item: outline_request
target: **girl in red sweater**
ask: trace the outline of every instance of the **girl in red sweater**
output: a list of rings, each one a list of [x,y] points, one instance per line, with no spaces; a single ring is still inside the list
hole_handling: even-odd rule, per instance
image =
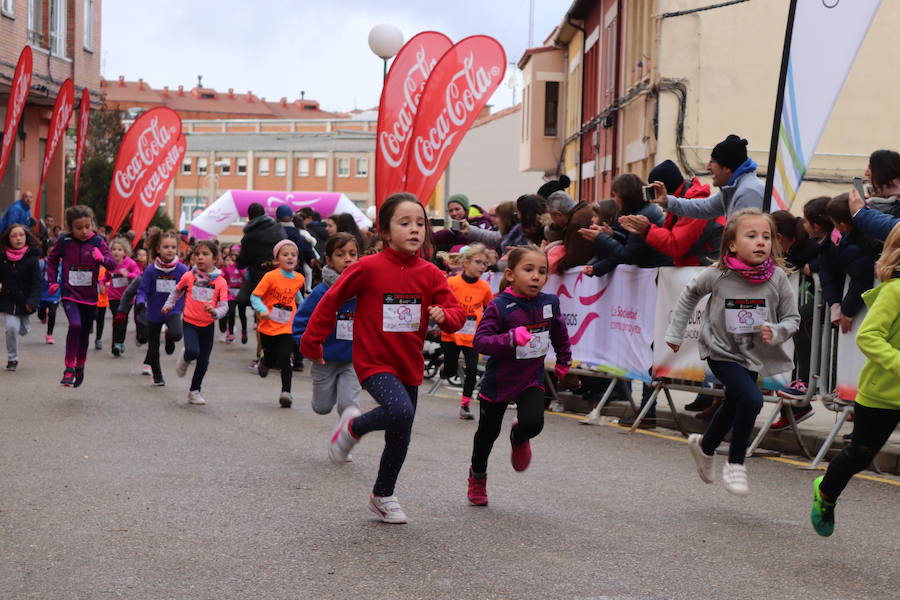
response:
[[[406,523],[407,519],[394,494],[394,487],[408,449],[417,400],[417,389],[423,379],[424,363],[422,351],[429,317],[446,333],[456,332],[465,324],[466,316],[439,269],[420,257],[420,251],[430,244],[431,230],[424,208],[413,194],[399,193],[388,198],[378,213],[378,231],[386,244],[383,252],[363,258],[346,269],[317,306],[301,339],[301,352],[305,356],[324,365],[322,343],[335,327],[337,310],[353,296],[357,299],[353,347],[354,368],[363,387],[380,406],[364,414],[354,407],[345,409],[331,439],[329,457],[337,464],[344,464],[347,455],[363,435],[373,431],[385,430],[385,443],[378,474],[368,506],[385,523]]]

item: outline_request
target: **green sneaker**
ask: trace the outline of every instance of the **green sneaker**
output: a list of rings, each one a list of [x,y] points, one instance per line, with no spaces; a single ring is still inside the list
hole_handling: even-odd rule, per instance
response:
[[[813,481],[813,499],[810,517],[812,525],[818,535],[828,537],[833,533],[835,524],[834,515],[835,502],[831,502],[823,499],[819,488],[824,476],[820,476]]]

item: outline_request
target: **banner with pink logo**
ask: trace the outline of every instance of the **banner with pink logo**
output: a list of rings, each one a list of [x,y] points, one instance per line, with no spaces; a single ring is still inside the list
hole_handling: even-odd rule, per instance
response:
[[[195,218],[191,221],[190,235],[197,239],[206,239],[215,237],[238,220],[247,216],[249,206],[253,203],[260,203],[265,209],[267,214],[274,217],[278,206],[287,205],[295,212],[303,208],[310,208],[319,213],[323,219],[334,214],[345,213],[351,214],[360,228],[372,226],[372,222],[345,194],[333,192],[307,192],[251,190],[228,190]]]
[[[416,117],[406,163],[406,191],[415,195],[424,203],[431,194],[462,139],[503,79],[506,67],[506,55],[500,43],[488,36],[476,35],[461,40],[442,56],[428,78]]]
[[[394,59],[384,82],[379,107],[375,164],[375,179],[376,207],[380,207],[383,202],[391,193],[405,191],[406,165],[410,140],[421,96],[428,78],[439,59],[453,45],[448,37],[438,32],[426,31],[414,36],[403,46]]]

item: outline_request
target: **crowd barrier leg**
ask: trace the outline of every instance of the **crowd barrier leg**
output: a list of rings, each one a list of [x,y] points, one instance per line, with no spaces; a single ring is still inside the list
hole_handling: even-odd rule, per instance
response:
[[[664,384],[660,382],[656,384],[656,385],[652,394],[645,405],[643,407],[632,425],[625,433],[631,434],[635,432],[646,415],[657,403],[659,394],[662,389],[664,389]]]
[[[853,411],[853,405],[845,405],[842,409],[834,426],[824,441],[822,446],[810,465],[800,466],[799,469],[804,470],[813,470],[817,469],[826,456],[841,428]]]
[[[674,404],[670,391],[667,387],[663,386],[663,390],[666,396],[670,409],[672,416],[677,428],[684,437],[688,437],[688,434],[685,428],[680,421],[679,414]]]
[[[747,450],[746,457],[752,457],[756,451],[758,447],[769,431],[771,426],[780,414],[782,409],[785,405],[784,399],[778,398],[773,409],[760,429],[757,435]],[[788,418],[791,423],[792,427],[796,427],[793,417],[793,411],[787,410]]]
[[[439,373],[438,373],[434,382],[431,386],[428,392],[428,395],[434,395],[440,388],[443,384],[443,380]]]
[[[619,380],[619,377],[613,377],[605,390],[603,395],[598,403],[595,407],[585,418],[581,423],[588,425],[595,425],[602,424],[602,410],[608,402],[612,395]],[[634,407],[633,400],[632,401],[632,407]]]

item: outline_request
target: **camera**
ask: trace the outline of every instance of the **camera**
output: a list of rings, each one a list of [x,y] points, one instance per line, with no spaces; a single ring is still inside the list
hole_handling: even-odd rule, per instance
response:
[[[651,201],[655,200],[656,196],[656,188],[652,185],[642,187],[644,201]]]

